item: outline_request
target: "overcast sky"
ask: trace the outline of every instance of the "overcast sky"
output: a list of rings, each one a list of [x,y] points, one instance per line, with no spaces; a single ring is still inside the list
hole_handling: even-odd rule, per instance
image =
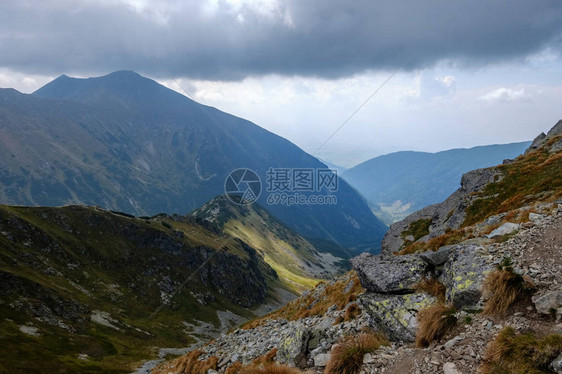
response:
[[[334,163],[349,166],[381,154],[399,150],[437,151],[451,148],[529,140],[562,118],[562,2],[555,0],[504,1],[446,0],[382,0],[201,0],[197,1],[161,0],[1,0],[0,5],[0,87],[11,87],[29,93],[61,74],[81,77],[101,75],[117,70],[134,70],[182,92],[176,81],[196,100],[248,119],[292,141],[307,151]],[[386,80],[387,82],[331,140],[318,149]],[[165,69],[177,80],[172,80]]]

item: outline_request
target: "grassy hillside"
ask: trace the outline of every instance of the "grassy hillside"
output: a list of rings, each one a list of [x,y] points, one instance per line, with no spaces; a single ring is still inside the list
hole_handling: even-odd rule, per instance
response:
[[[413,234],[415,242],[405,242],[399,253],[404,254],[438,249],[442,246],[457,243],[466,239],[487,234],[505,222],[525,222],[529,220],[529,214],[539,206],[558,201],[562,196],[562,151],[559,147],[562,143],[562,135],[552,134],[538,149],[534,149],[516,158],[512,162],[497,166],[494,170],[499,171],[495,181],[486,185],[481,190],[470,195],[464,208],[464,219],[460,227],[446,230],[445,234],[434,237],[428,240],[417,241],[429,232],[425,231],[416,234],[419,228],[428,228],[431,223],[431,219],[421,219],[410,224],[407,230],[402,232],[403,237]],[[492,225],[485,225],[481,222],[492,216],[499,216],[498,220]]]
[[[343,259],[327,253],[321,253],[306,239],[295,233],[257,204],[253,204],[249,206],[241,206],[230,203],[225,197],[220,196],[193,212],[192,216],[217,224],[226,234],[244,241],[260,252],[265,260],[278,274],[281,282],[294,291],[299,292],[313,287],[321,280],[329,278],[348,263]]]

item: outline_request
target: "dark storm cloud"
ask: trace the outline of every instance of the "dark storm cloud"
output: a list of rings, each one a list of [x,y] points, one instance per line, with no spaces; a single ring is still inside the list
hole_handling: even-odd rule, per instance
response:
[[[483,65],[491,62],[523,58],[548,46],[559,53],[561,47],[562,17],[562,2],[554,0],[507,0],[503,1],[445,0],[426,1],[322,0],[282,0],[272,11],[264,12],[249,4],[236,8],[222,1],[213,11],[201,1],[183,1],[157,2],[158,8],[147,7],[140,11],[126,4],[106,1],[6,0],[0,2],[0,66],[29,73],[46,74],[75,73],[99,73],[122,69],[130,69],[161,77],[166,75],[154,60],[153,55],[176,76],[209,79],[240,79],[247,76],[269,74],[337,77],[349,75],[371,69],[393,69],[409,58],[408,69],[432,65],[442,60],[450,60],[468,64]]]

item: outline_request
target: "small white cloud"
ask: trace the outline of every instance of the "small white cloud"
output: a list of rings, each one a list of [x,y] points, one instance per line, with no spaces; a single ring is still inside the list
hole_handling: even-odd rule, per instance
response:
[[[478,99],[491,102],[498,101],[503,102],[524,101],[530,99],[530,95],[523,88],[517,89],[513,89],[502,87],[489,92]]]
[[[449,75],[441,77],[435,77],[435,80],[440,83],[444,86],[448,88],[449,88],[456,83],[457,80],[455,76]]]

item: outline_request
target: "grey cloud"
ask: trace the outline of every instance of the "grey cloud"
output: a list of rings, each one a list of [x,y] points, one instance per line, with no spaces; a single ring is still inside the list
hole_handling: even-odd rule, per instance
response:
[[[55,75],[63,73],[94,74],[127,68],[164,79],[166,75],[152,57],[156,57],[175,76],[191,78],[234,80],[267,74],[314,76],[332,78],[351,75],[368,70],[394,69],[408,59],[407,69],[427,67],[445,59],[478,66],[494,62],[523,58],[548,46],[560,53],[562,29],[562,2],[547,0],[464,0],[406,1],[386,0],[379,1],[291,0],[282,1],[271,11],[266,13],[247,4],[237,10],[222,1],[214,13],[205,12],[201,1],[169,1],[170,7],[137,11],[127,5],[113,2],[46,0],[7,0],[0,2],[0,66],[30,73]],[[242,15],[244,22],[237,20],[238,14]]]

